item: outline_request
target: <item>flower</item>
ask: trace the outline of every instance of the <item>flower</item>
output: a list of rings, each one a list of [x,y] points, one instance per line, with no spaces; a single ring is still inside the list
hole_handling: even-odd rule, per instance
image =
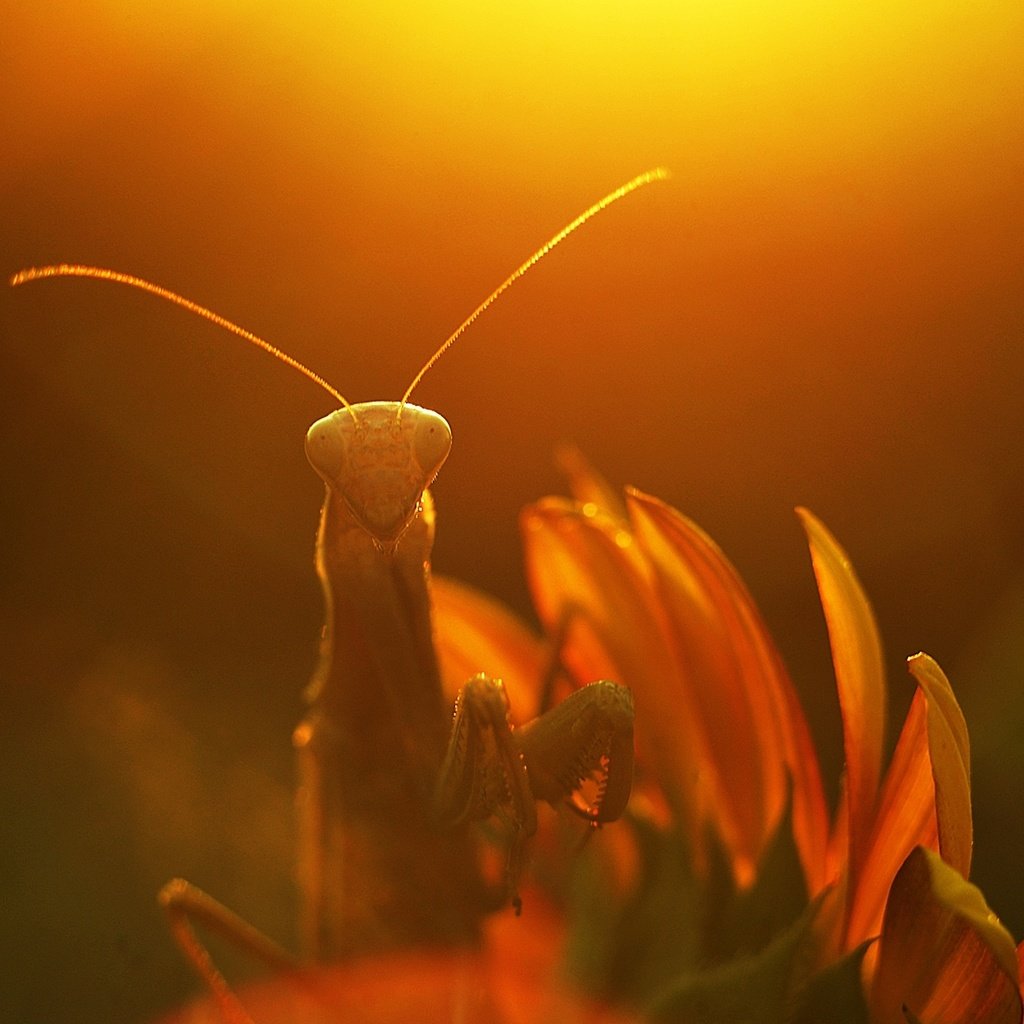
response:
[[[631,489],[621,498],[573,452],[565,456],[574,499],[548,498],[524,510],[522,522],[529,578],[545,641],[492,599],[453,581],[434,580],[435,629],[445,682],[453,692],[481,669],[502,676],[514,710],[534,709],[551,675],[574,687],[604,677],[626,683],[635,693],[638,770],[629,813],[580,853],[578,817],[548,815],[538,836],[533,880],[522,919],[505,913],[489,921],[482,951],[421,951],[369,957],[255,985],[239,993],[256,1020],[451,1021],[622,1023],[640,1018],[660,1024],[1022,1024],[1018,950],[969,877],[972,843],[968,733],[952,688],[939,666],[924,653],[908,659],[916,691],[888,765],[883,771],[886,684],[875,618],[845,552],[817,517],[799,509],[828,626],[843,726],[845,769],[837,811],[829,814],[812,737],[783,662],[744,583],[714,542],[687,518],[657,499]],[[222,1008],[206,998],[164,1023],[222,1021]],[[562,948],[580,997],[567,990],[552,966]],[[574,851],[566,856],[564,838],[575,827]]]
[[[346,1024],[417,1024],[535,1024],[544,1020],[561,1024],[638,1024],[635,1017],[581,998],[560,982],[552,968],[563,927],[540,903],[532,908],[530,928],[518,927],[519,921],[505,914],[490,921],[483,951],[412,951],[366,957],[334,965],[307,968],[293,975],[278,974],[240,989],[240,1010],[235,1018],[248,1024],[294,1024],[305,1021],[342,1021]],[[224,1010],[215,999],[206,996],[162,1018],[154,1024],[225,1024]]]
[[[547,498],[524,511],[522,522],[528,573],[537,613],[573,686],[604,677],[627,684],[635,693],[639,776],[627,826],[614,826],[565,883],[561,896],[576,927],[567,955],[579,978],[604,997],[638,1007],[657,1020],[801,1022],[1020,1024],[1022,1014],[1017,953],[1011,938],[968,879],[972,845],[968,731],[950,684],[935,661],[921,653],[908,661],[917,688],[888,767],[882,771],[887,690],[875,617],[844,551],[818,518],[800,509],[831,642],[843,727],[845,769],[838,811],[829,816],[812,739],[793,686],[753,600],[733,567],[710,538],[673,508],[639,491],[614,492],[573,452],[565,458],[574,498]],[[443,662],[455,679],[500,665],[516,708],[531,707],[547,660],[542,644],[507,612],[461,586],[438,581],[435,599]]]

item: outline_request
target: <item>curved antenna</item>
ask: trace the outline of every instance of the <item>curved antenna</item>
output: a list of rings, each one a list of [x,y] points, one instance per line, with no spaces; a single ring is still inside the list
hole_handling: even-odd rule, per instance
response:
[[[410,395],[428,371],[478,317],[504,292],[563,240],[591,218],[618,200],[644,185],[671,177],[667,168],[659,167],[639,175],[607,195],[589,207],[543,245],[510,275],[483,301],[473,311],[439,347],[423,366],[404,393],[399,406],[399,416]]]
[[[331,385],[322,377],[280,349],[256,335],[203,306],[176,293],[139,277],[113,270],[78,264],[60,264],[21,270],[10,278],[10,285],[15,286],[41,279],[57,277],[80,277],[111,281],[129,286],[157,296],[175,304],[231,332],[265,351],[295,369],[318,385],[341,403],[355,419],[355,414],[350,403]]]

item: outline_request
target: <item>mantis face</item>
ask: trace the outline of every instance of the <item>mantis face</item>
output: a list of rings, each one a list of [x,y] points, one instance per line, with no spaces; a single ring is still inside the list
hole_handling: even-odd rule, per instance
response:
[[[430,485],[451,450],[451,432],[447,421],[436,412],[414,405],[395,402],[367,402],[336,411],[314,423],[306,435],[306,456],[332,492],[341,498],[357,523],[382,547],[393,548],[418,513],[424,490]]]

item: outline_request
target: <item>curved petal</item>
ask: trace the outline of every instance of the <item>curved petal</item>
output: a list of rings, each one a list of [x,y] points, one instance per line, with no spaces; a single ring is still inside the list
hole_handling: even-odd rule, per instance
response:
[[[556,451],[557,464],[567,479],[571,495],[582,506],[590,505],[613,517],[622,525],[628,524],[627,510],[619,490],[613,487],[589,464],[579,448],[572,444],[565,444]]]
[[[808,537],[814,570],[829,632],[843,723],[848,811],[850,870],[854,885],[866,853],[879,785],[887,698],[879,635],[872,611],[846,553],[822,523],[806,509],[797,509],[798,514]]]
[[[851,903],[845,943],[850,946],[878,933],[888,890],[900,864],[916,845],[939,849],[944,860],[966,877],[969,873],[972,841],[971,804],[969,782],[969,742],[966,724],[948,681],[937,663],[922,653],[907,661],[918,687],[884,782],[864,861]]]
[[[547,499],[524,510],[522,521],[528,578],[541,621],[553,636],[567,629],[562,659],[582,683],[601,677],[621,682],[635,692],[638,742],[660,783],[684,818],[691,835],[699,843],[702,796],[707,781],[700,778],[706,757],[688,691],[682,686],[673,653],[667,641],[662,614],[650,588],[649,571],[631,535],[614,520],[593,508],[558,499]]]
[[[541,678],[546,662],[544,642],[503,605],[475,589],[451,579],[434,576],[431,582],[431,597],[436,647],[446,693],[453,699],[462,685],[480,672],[503,680],[509,698],[514,721],[527,721],[537,713]]]
[[[927,720],[928,746],[934,786],[939,846],[943,859],[965,877],[969,876],[971,862],[973,835],[970,784],[970,746],[966,723],[947,678],[936,662],[921,652],[908,660],[909,668],[927,698]]]
[[[907,715],[883,785],[865,859],[854,891],[850,895],[850,905],[844,943],[848,949],[879,933],[889,889],[897,872],[911,850],[919,844],[934,848],[937,844],[934,791],[928,747],[925,694],[918,689]]]
[[[871,997],[872,1019],[880,1024],[905,1024],[904,1007],[922,1024],[1020,1024],[1022,1012],[1016,951],[1011,937],[988,907],[981,892],[933,852],[919,846],[909,854],[894,881],[886,909]]]
[[[816,893],[824,883],[827,816],[817,760],[803,714],[775,646],[745,585],[716,544],[696,525],[657,499],[630,489],[626,498],[636,537],[653,570],[653,585],[664,608],[671,641],[687,687],[691,690],[720,785],[715,807],[724,837],[733,850],[739,877],[752,872],[782,814],[792,784],[794,830],[809,888]]]

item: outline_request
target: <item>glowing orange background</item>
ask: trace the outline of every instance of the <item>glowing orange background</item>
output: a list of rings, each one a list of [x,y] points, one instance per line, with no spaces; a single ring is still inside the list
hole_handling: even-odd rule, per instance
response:
[[[643,169],[665,163],[675,174],[605,213],[518,285],[429,376],[415,397],[450,418],[456,449],[435,491],[441,516],[435,566],[527,608],[517,555],[516,510],[559,484],[549,456],[557,441],[574,438],[611,478],[658,493],[697,519],[729,552],[760,600],[819,725],[830,777],[838,773],[836,716],[825,634],[792,505],[810,505],[846,544],[879,611],[899,708],[910,694],[901,659],[923,647],[943,662],[961,696],[974,739],[979,883],[1019,937],[1024,930],[1024,897],[1015,883],[1024,836],[1018,793],[1024,734],[1024,402],[1023,8],[1019,2],[596,4],[296,4],[288,14],[255,3],[93,3],[60,10],[21,4],[0,25],[2,269],[74,259],[141,273],[239,320],[326,375],[351,399],[395,398],[435,345],[520,260],[591,201]],[[167,305],[95,282],[46,282],[5,294],[2,545],[3,793],[11,798],[7,928],[24,949],[14,1014],[56,1020],[69,1000],[79,1020],[140,1019],[192,987],[153,910],[152,893],[169,875],[184,872],[286,939],[291,905],[288,735],[313,658],[320,608],[309,557],[321,487],[301,456],[304,429],[331,404],[303,379]]]

